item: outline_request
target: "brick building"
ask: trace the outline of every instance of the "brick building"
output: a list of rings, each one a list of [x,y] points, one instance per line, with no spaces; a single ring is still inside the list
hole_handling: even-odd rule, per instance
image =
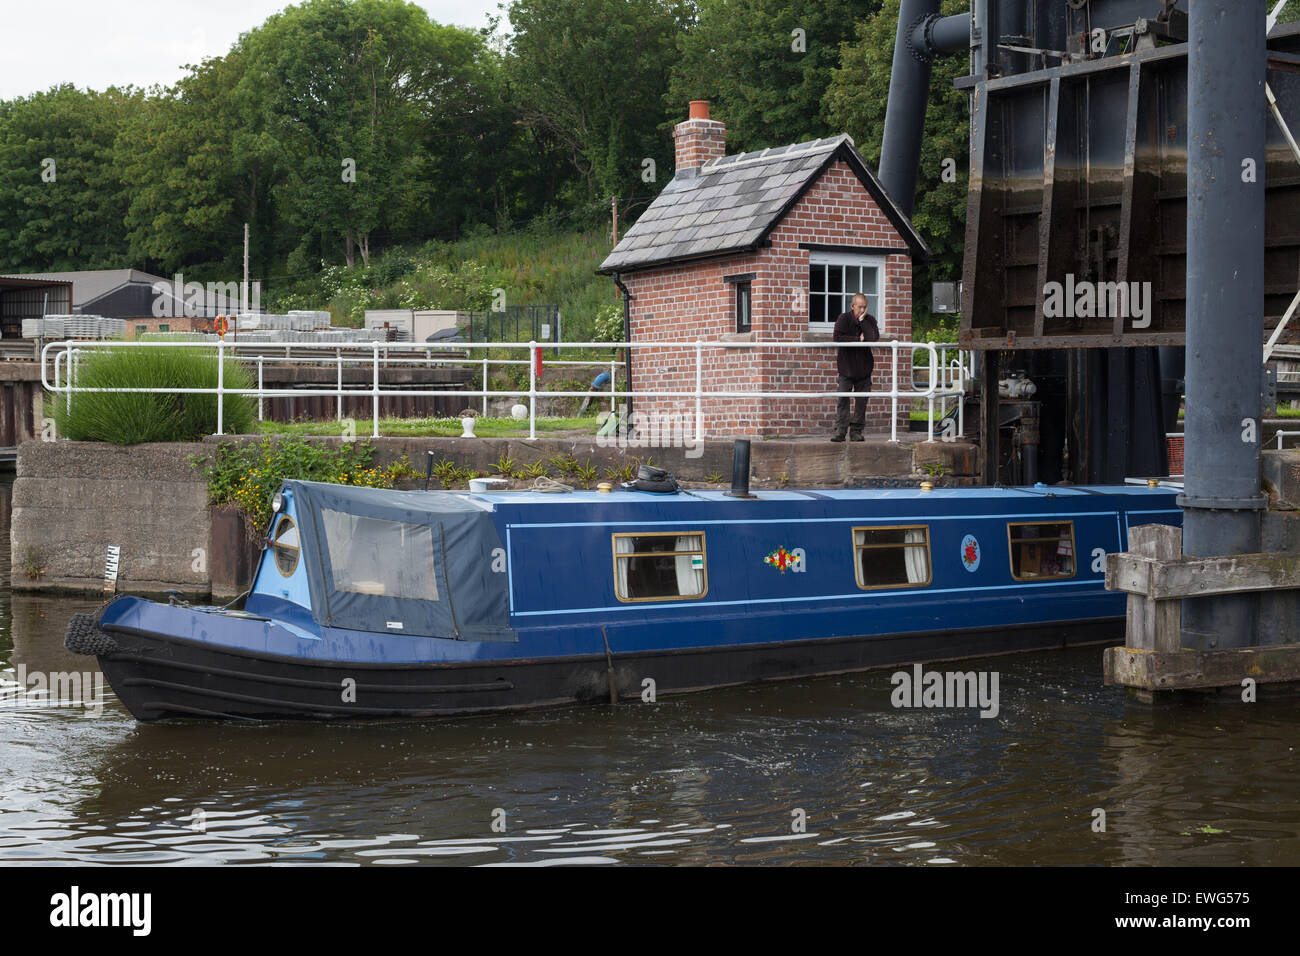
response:
[[[675,127],[676,174],[602,264],[600,271],[614,277],[628,292],[629,335],[633,341],[693,341],[830,342],[834,321],[856,291],[864,292],[884,338],[911,339],[911,262],[929,255],[923,241],[882,188],[847,135],[726,157],[724,124],[709,118],[708,102],[695,101],[689,119]],[[742,391],[836,391],[834,349],[704,349],[704,387]],[[835,399],[727,399],[704,401],[705,436],[829,433],[834,417]],[[694,349],[634,349],[632,374],[635,390],[693,391],[697,377]],[[694,416],[694,398],[636,399],[639,412]],[[889,430],[889,401],[874,399],[868,408],[867,431]],[[877,349],[873,391],[890,389],[892,378],[887,350]],[[905,350],[899,365],[899,388],[910,382],[910,358]]]

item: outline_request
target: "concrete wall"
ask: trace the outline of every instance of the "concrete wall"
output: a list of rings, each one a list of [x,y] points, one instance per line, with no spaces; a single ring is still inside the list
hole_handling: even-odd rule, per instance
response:
[[[122,447],[97,443],[33,442],[20,445],[13,494],[11,541],[13,560],[12,586],[15,591],[45,588],[96,590],[102,587],[108,546],[121,547],[118,591],[157,592],[174,587],[192,593],[206,593],[209,588],[207,561],[210,538],[206,483],[201,470],[188,463],[187,457],[208,451],[203,444],[165,444]],[[23,568],[28,560],[45,570],[41,577],[31,580]]]
[[[240,529],[254,536],[263,530],[229,527],[229,521],[214,521],[201,464],[190,464],[190,456],[211,456],[219,442],[261,441],[260,437],[208,438],[201,443],[140,445],[127,448],[96,443],[26,441],[19,448],[12,502],[13,590],[59,589],[101,591],[108,546],[121,547],[118,591],[149,594],[175,588],[191,595],[233,596],[244,590],[250,554],[241,554]],[[752,479],[754,488],[890,485],[916,486],[926,462],[940,467],[952,482],[970,483],[976,464],[975,447],[966,443],[854,443],[755,441],[752,447]],[[712,475],[731,481],[732,445],[728,442],[706,443],[697,458],[686,448],[603,447],[588,440],[538,439],[387,439],[372,440],[377,465],[388,465],[406,455],[415,469],[423,475],[429,450],[463,468],[491,474],[501,456],[512,458],[519,467],[569,454],[599,470],[599,480],[636,458],[670,469],[684,484],[704,485]],[[23,570],[28,557],[45,572],[33,580]],[[311,440],[338,446],[341,438]],[[514,484],[524,488],[532,482],[523,478]]]

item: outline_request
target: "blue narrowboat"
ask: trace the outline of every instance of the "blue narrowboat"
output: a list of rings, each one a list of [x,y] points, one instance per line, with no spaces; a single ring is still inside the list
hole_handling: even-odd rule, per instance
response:
[[[114,691],[136,718],[403,718],[485,712],[682,692],[747,682],[1121,640],[1126,595],[1104,590],[1105,554],[1123,550],[1129,527],[1149,523],[1182,524],[1174,488],[1143,485],[925,489],[772,490],[741,498],[722,491],[400,492],[288,480],[280,491],[252,589],[240,611],[124,596],[68,625],[67,647],[96,656]]]

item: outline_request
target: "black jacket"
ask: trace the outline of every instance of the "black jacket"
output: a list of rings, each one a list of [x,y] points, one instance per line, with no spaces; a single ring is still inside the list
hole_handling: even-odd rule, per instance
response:
[[[837,342],[858,342],[860,334],[865,333],[865,341],[879,341],[880,337],[877,323],[874,317],[866,312],[860,322],[851,310],[839,315],[834,326],[833,340]],[[870,378],[874,369],[873,350],[863,347],[837,349],[837,367],[839,374],[851,378]]]

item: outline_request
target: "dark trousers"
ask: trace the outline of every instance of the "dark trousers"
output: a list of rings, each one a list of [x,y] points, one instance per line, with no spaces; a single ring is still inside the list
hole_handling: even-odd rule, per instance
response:
[[[848,431],[861,436],[864,429],[867,398],[854,396],[854,398],[842,397],[838,398],[834,430],[834,435],[843,435]],[[837,392],[866,392],[870,390],[871,376],[852,378],[841,374],[837,376]],[[851,421],[849,415],[850,403],[853,402],[853,413]]]

